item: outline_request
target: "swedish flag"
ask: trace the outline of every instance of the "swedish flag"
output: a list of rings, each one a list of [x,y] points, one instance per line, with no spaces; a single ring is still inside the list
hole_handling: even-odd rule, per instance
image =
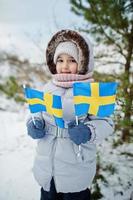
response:
[[[111,115],[114,111],[115,102],[116,96],[117,83],[113,82],[109,82],[105,83],[101,82],[96,82],[92,83],[74,83],[73,86],[74,103],[75,109],[75,114],[76,116],[80,116],[84,115],[88,113],[93,115],[101,117],[105,117]]]
[[[49,93],[44,93],[40,91],[33,89],[29,88],[25,88],[25,95],[27,99],[27,101],[29,105],[30,112],[33,113],[44,111],[54,116],[55,122],[58,127],[63,128],[64,128],[64,121],[62,117],[63,115],[61,99],[61,97],[56,95],[53,95]]]

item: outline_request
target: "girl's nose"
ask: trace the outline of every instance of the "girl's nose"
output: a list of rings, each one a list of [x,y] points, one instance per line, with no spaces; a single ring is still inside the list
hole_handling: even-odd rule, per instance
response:
[[[68,64],[69,63],[65,62],[63,64],[63,69],[68,69]]]

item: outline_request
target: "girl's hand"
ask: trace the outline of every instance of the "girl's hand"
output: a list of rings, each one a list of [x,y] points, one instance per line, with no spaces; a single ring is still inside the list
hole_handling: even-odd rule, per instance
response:
[[[91,139],[91,131],[89,127],[82,122],[79,122],[79,123],[77,126],[76,123],[77,122],[73,121],[69,123],[68,126],[68,132],[70,136],[70,138],[75,144],[80,145],[81,143],[85,143]]]
[[[33,123],[33,121],[31,118],[27,123],[27,127],[28,135],[29,135],[34,139],[39,139],[44,137],[45,135],[45,121],[40,119],[35,119]]]

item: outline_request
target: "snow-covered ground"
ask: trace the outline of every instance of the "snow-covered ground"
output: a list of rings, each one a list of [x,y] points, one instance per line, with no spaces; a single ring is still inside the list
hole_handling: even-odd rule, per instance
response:
[[[26,113],[23,111],[19,113],[11,112],[7,112],[1,111],[0,114],[0,200],[35,200],[39,199],[39,195],[40,189],[38,185],[35,181],[32,174],[32,170],[33,158],[36,144],[35,141],[29,138],[26,133],[25,125],[25,121]]]
[[[97,148],[100,156],[100,166],[101,164],[100,174],[105,178],[107,182],[102,181],[98,181],[103,196],[102,200],[129,200],[132,192],[133,192],[133,145],[131,144],[125,144],[121,145],[116,148],[112,147],[112,139],[116,136],[114,135],[110,137],[108,141],[103,141],[103,143]]]
[[[35,152],[36,142],[27,136],[25,124],[27,115],[27,109],[23,107],[19,107],[21,111],[17,112],[9,111],[0,111],[0,200],[39,200],[40,192],[40,188],[34,179],[32,173],[32,168]],[[133,151],[133,145],[122,145],[115,149],[112,149],[111,142],[105,141],[102,145],[98,147],[100,151],[102,167],[101,172],[104,176],[108,182],[108,184],[104,184],[101,182],[99,182],[100,187],[104,196],[103,200],[128,200],[132,190],[133,172],[133,158],[129,156],[125,156],[123,152],[132,153]],[[116,171],[114,174],[112,174],[104,169],[107,164],[111,164],[115,167]]]

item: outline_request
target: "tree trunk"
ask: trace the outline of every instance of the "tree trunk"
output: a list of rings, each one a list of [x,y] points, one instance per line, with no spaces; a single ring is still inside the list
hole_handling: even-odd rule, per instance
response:
[[[132,35],[130,39],[129,38],[129,43],[127,57],[125,67],[125,80],[123,82],[124,86],[125,106],[124,125],[125,123],[122,133],[122,141],[125,142],[129,142],[130,138],[130,131],[131,127],[130,125],[131,119],[131,115],[132,99],[132,93],[131,95],[132,91],[131,92],[132,88],[131,86],[130,88],[130,73],[131,61],[133,48],[132,43],[133,45],[133,40]]]

